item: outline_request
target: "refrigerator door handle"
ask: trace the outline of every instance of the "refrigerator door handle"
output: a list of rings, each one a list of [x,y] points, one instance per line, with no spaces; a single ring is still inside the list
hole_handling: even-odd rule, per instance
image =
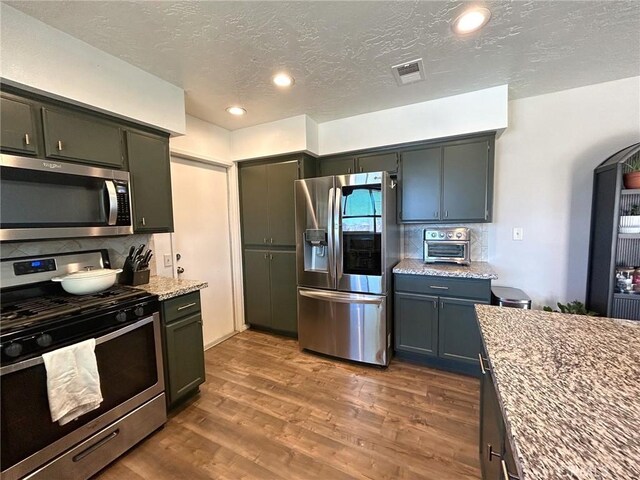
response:
[[[334,212],[334,216],[333,220],[334,224],[334,259],[336,266],[336,286],[339,286],[343,273],[342,241],[342,221],[341,223],[342,211],[341,201],[342,195],[342,190],[340,186],[335,187]]]
[[[336,286],[335,279],[336,273],[335,262],[334,239],[333,220],[334,212],[335,188],[331,187],[329,190],[328,201],[327,225],[328,235],[328,273],[331,284],[335,287]]]
[[[385,297],[381,296],[364,295],[356,294],[349,294],[343,293],[300,289],[299,292],[301,296],[319,300],[328,301],[339,303],[356,304],[371,304],[381,306],[384,301]]]

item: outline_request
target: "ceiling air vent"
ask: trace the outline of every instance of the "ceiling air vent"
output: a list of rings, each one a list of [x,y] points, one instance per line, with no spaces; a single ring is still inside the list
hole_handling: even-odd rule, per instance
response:
[[[420,81],[425,79],[423,62],[421,58],[414,60],[397,65],[391,67],[395,79],[399,86],[401,86]]]

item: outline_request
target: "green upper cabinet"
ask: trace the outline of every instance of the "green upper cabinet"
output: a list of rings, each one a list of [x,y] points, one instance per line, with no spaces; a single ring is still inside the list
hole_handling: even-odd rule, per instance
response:
[[[441,177],[441,148],[435,147],[403,152],[401,156],[402,162],[399,214],[400,221],[415,221],[436,220],[440,219]]]
[[[493,190],[494,135],[438,143],[418,150],[405,151],[401,152],[400,177],[401,201],[399,205],[399,219],[403,222],[442,223],[452,223],[456,222],[479,223],[491,221]]]
[[[339,156],[337,157],[330,157],[322,158],[319,163],[319,176],[343,175],[355,173],[355,158],[352,156]]]
[[[295,246],[295,213],[294,182],[298,177],[298,161],[288,161],[284,162],[241,166],[240,172],[241,221],[242,225],[243,241],[245,245]]]
[[[453,219],[457,221],[489,221],[488,197],[490,192],[489,179],[489,153],[490,145],[487,139],[443,147],[443,200],[444,220]]]
[[[127,131],[127,150],[131,179],[134,222],[134,232],[151,233],[173,232],[173,221],[169,149],[168,138],[141,132]]]
[[[38,153],[38,141],[36,123],[36,113],[32,104],[25,100],[13,98],[3,95],[0,99],[0,139],[2,151],[6,151],[12,153],[34,155]]]
[[[42,111],[46,157],[92,164],[118,169],[122,169],[125,165],[122,144],[122,132],[118,125],[92,116],[73,111],[42,107]]]
[[[385,171],[395,173],[398,169],[398,155],[395,151],[390,153],[385,153],[362,156],[359,156],[356,160],[356,172],[361,173]]]

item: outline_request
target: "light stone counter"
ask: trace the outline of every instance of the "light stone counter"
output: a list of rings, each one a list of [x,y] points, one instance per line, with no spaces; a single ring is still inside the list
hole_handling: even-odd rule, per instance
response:
[[[148,284],[135,286],[134,288],[141,289],[158,296],[160,301],[165,300],[203,289],[208,287],[208,283],[201,281],[177,279],[160,276],[151,276]]]
[[[521,480],[605,480],[640,479],[640,322],[481,305],[475,306],[490,366]]]
[[[479,279],[498,279],[497,275],[489,263],[485,262],[473,262],[468,266],[464,266],[453,264],[442,264],[424,263],[422,259],[407,258],[400,261],[393,269],[393,273],[398,274],[402,274],[451,277]]]

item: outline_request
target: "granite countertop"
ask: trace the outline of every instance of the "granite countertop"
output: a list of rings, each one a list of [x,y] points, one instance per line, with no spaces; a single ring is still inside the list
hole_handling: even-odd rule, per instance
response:
[[[468,266],[464,266],[453,264],[442,264],[424,263],[422,259],[407,258],[400,261],[393,269],[393,273],[402,274],[451,277],[482,279],[498,279],[497,275],[489,263],[485,262],[473,262]]]
[[[153,294],[158,295],[160,301],[165,300],[209,287],[207,282],[191,280],[175,279],[170,277],[156,276],[151,276],[148,284],[143,285],[139,285],[135,287],[146,291]]]
[[[493,377],[521,480],[575,480],[640,479],[640,322],[481,305],[475,306]]]

